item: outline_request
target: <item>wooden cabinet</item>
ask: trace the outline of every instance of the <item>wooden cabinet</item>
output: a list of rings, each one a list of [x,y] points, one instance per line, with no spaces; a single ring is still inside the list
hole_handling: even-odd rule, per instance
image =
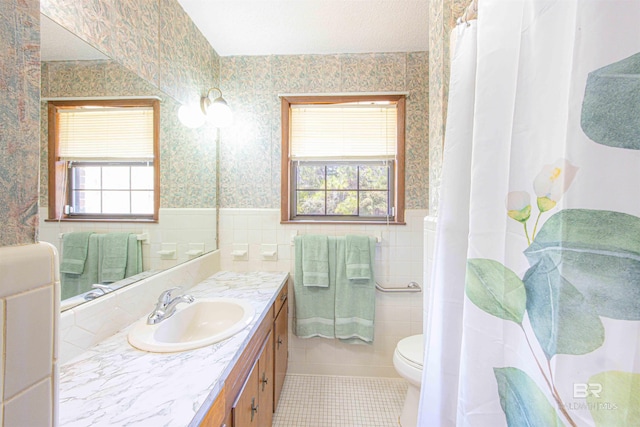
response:
[[[272,427],[273,413],[275,411],[274,400],[274,353],[273,348],[274,342],[272,332],[267,339],[258,363],[259,370],[258,385],[259,403],[261,407],[261,411],[259,421],[259,427]]]
[[[288,359],[288,299],[285,299],[280,310],[276,316],[274,323],[274,338],[274,388],[273,411],[277,408],[287,369]]]
[[[258,383],[259,371],[257,363],[256,363],[250,373],[250,374],[233,407],[233,427],[255,427],[259,426],[260,407],[258,391]]]
[[[288,282],[280,292],[233,368],[225,381],[224,386],[199,427],[271,427],[273,418],[286,373],[288,358]]]

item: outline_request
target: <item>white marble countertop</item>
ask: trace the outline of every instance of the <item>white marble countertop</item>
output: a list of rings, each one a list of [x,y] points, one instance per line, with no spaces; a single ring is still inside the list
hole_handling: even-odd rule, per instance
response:
[[[90,349],[61,367],[59,385],[59,425],[63,427],[74,426],[198,426],[220,391],[225,380],[288,277],[288,273],[282,272],[275,273],[259,272],[247,273],[219,272],[187,291],[195,297],[231,297],[248,299],[256,308],[256,315],[249,326],[232,337],[209,346],[194,350],[176,353],[151,353],[132,348],[127,340],[128,327]]]

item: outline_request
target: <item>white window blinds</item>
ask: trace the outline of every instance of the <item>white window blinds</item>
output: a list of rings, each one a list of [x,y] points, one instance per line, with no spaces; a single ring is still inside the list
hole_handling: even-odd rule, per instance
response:
[[[61,160],[154,160],[154,112],[152,107],[86,107],[80,108],[66,109],[62,108],[57,111],[59,139],[59,155]]]
[[[390,104],[353,104],[311,105],[291,105],[290,155],[292,160],[335,159],[361,159],[376,158],[392,159],[396,156],[397,142],[397,112],[396,103]]]

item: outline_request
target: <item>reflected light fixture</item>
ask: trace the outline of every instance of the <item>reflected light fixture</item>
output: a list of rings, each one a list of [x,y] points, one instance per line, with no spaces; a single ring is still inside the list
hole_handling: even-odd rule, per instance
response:
[[[186,126],[192,128],[196,128],[204,124],[206,119],[216,127],[220,128],[225,127],[231,124],[233,117],[232,111],[225,100],[223,99],[221,89],[214,87],[208,90],[206,95],[200,98],[200,106],[186,104],[181,106],[178,112],[179,120]],[[212,91],[217,91],[220,95],[212,100],[211,96]]]

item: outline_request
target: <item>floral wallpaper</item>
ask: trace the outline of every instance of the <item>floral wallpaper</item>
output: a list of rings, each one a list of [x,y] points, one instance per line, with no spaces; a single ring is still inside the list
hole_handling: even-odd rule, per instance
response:
[[[220,206],[224,208],[278,208],[280,204],[280,104],[279,93],[324,93],[404,91],[409,93],[407,100],[406,141],[406,209],[425,209],[428,205],[429,172],[428,77],[429,55],[425,52],[400,53],[262,56],[234,56],[221,58],[221,87],[224,97],[234,110],[234,125],[221,130],[220,163]]]
[[[38,148],[39,111],[38,104],[40,88],[40,39],[38,2],[32,0],[17,2],[0,2],[0,38],[2,46],[0,52],[0,145],[0,246],[8,246],[35,243],[38,219]]]
[[[41,0],[41,12],[90,44],[167,94],[181,102],[186,102],[202,95],[206,89],[217,84],[219,77],[219,57],[176,0]]]
[[[430,164],[429,179],[429,203],[430,215],[437,216],[444,140],[450,70],[449,35],[455,24],[455,20],[463,14],[466,7],[470,4],[471,0],[430,0],[429,5],[429,91],[430,95],[429,102],[429,160]]]
[[[217,84],[219,77],[219,57],[175,0],[26,0],[18,2],[0,2],[0,35],[4,48],[0,50],[0,85],[3,95],[0,99],[0,204],[0,246],[35,243],[37,234],[39,189],[40,133],[40,16],[41,12],[82,38],[174,99],[185,102],[200,96],[207,88]],[[164,207],[208,207],[215,206],[215,129],[207,128],[199,138],[192,138],[185,129],[164,127],[162,133],[176,132],[167,141],[182,140],[183,144],[166,144],[163,150],[163,181],[168,188],[162,188]],[[103,80],[81,81],[95,89],[109,93],[109,87],[120,80],[106,73]],[[43,91],[58,92],[70,81],[43,82]],[[176,103],[169,103],[168,98],[163,107],[163,114],[175,116]],[[206,167],[195,167],[197,157],[206,158]],[[174,182],[165,175],[179,172],[181,177]],[[46,200],[46,187],[40,198]],[[67,80],[78,77],[66,74]],[[92,74],[92,70],[85,70],[84,75]],[[44,176],[40,182],[47,182]]]
[[[161,208],[216,208],[216,164],[215,129],[210,127],[195,129],[186,128],[178,120],[177,111],[180,105],[178,102],[114,61],[106,60],[95,61],[68,61],[46,62],[42,64],[42,97],[143,96],[158,96],[161,100],[160,160],[161,170]],[[42,101],[41,106],[40,191],[40,206],[48,206],[48,172],[47,161],[48,146],[47,123],[47,101]]]

